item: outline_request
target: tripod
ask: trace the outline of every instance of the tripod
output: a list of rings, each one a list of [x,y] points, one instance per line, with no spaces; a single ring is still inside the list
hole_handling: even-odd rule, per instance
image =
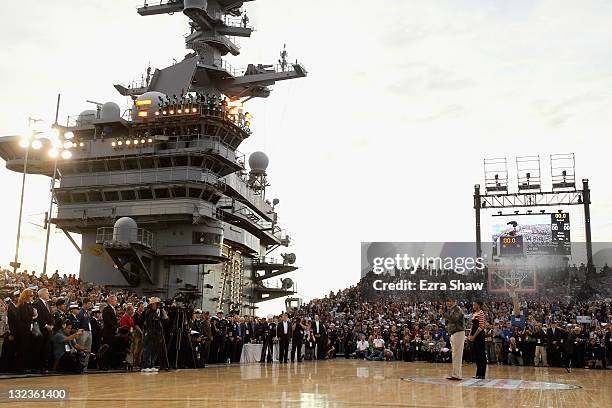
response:
[[[191,339],[191,336],[187,322],[187,314],[185,309],[177,307],[174,324],[172,330],[171,337],[175,344],[175,356],[174,367],[178,368],[179,355],[182,349],[183,336],[185,335],[184,331],[188,331],[185,336],[187,341],[191,358],[191,362],[194,368],[197,368],[195,355]]]
[[[160,326],[162,342],[162,346],[165,358],[166,364],[166,371],[170,370],[169,360],[167,352],[167,347],[165,339],[165,335],[164,331],[163,326],[160,319],[158,322]]]

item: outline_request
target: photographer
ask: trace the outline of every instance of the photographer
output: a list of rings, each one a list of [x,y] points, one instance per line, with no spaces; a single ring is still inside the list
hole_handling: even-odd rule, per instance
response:
[[[378,332],[375,339],[373,343],[373,349],[371,355],[370,355],[365,359],[372,361],[383,361],[385,357],[384,353],[385,349],[384,350],[385,343],[380,334]]]
[[[305,360],[315,360],[316,358],[315,354],[316,342],[313,331],[309,327],[306,332],[305,347]]]
[[[522,352],[519,348],[516,341],[516,337],[511,337],[508,347],[508,365],[514,365],[523,366],[523,359]]]
[[[162,345],[163,330],[161,320],[169,318],[166,313],[160,306],[161,299],[157,297],[153,297],[149,299],[149,304],[145,313],[144,322],[144,342],[142,372],[156,372],[159,370],[154,367],[156,361]]]
[[[276,333],[276,323],[273,322],[271,316],[269,316],[267,322],[265,317],[262,319],[260,336],[263,344],[259,363],[266,363],[264,362],[272,363],[273,359],[273,344]]]
[[[84,368],[84,363],[85,357],[90,351],[83,348],[76,342],[83,332],[81,328],[72,334],[72,326],[73,324],[71,320],[65,320],[61,330],[57,331],[52,338],[53,346],[54,365],[53,366],[54,370],[65,373],[81,373]]]
[[[354,354],[355,348],[355,342],[353,332],[349,327],[345,325],[343,329],[342,335],[344,340],[344,354],[346,359],[348,359]]]
[[[302,345],[304,337],[304,332],[308,327],[306,326],[304,318],[295,317],[293,320],[292,329],[292,336],[291,359],[292,364],[295,361],[297,353],[297,363],[302,362]]]

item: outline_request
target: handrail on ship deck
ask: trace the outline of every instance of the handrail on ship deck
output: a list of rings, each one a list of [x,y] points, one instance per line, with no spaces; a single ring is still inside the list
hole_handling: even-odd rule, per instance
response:
[[[289,238],[289,234],[274,223],[267,221],[263,221],[259,215],[245,205],[230,198],[222,198],[217,204],[217,206],[232,206],[232,213],[236,214],[237,213],[249,219],[254,224],[258,226],[263,230],[269,230],[269,233],[279,240],[283,240]],[[235,203],[239,204],[241,208],[235,208]],[[256,216],[257,220],[254,219]]]
[[[214,111],[207,109],[211,106],[207,103],[194,103],[190,104],[192,107],[197,106],[199,110],[200,117],[211,118],[216,118],[234,125],[250,136],[252,132],[248,124],[248,120],[245,116],[245,114],[232,114],[231,111],[234,107],[223,107],[223,110],[219,111]],[[81,119],[93,122],[99,119],[98,114],[89,114],[85,115],[68,115],[66,128],[76,128],[86,126],[78,123]],[[178,115],[176,116],[163,116],[163,118],[179,118],[183,116]],[[133,111],[129,110],[130,116],[129,120],[133,121],[131,114]],[[158,115],[153,119],[160,119]],[[127,110],[122,116],[126,116]],[[231,115],[234,118],[230,118]]]
[[[172,167],[164,168],[132,170],[128,173],[122,173],[114,174],[106,172],[99,172],[87,174],[73,175],[65,176],[60,185],[56,190],[61,190],[67,188],[98,187],[107,187],[121,185],[144,184],[154,184],[162,182],[172,183],[176,183],[184,181],[201,182],[215,186],[219,176],[210,170],[204,169],[195,170],[184,165],[183,167]]]
[[[146,247],[150,249],[153,248],[154,240],[154,234],[150,231],[144,228],[137,228],[135,241],[129,242],[139,244]],[[107,242],[114,242],[114,237],[115,227],[101,227],[96,230],[96,244],[103,244]]]
[[[257,64],[259,65],[252,64],[246,68],[235,68],[223,58],[215,58],[213,61],[213,65],[218,68],[224,69],[227,72],[234,77],[237,77],[255,74],[268,73],[273,73],[292,72],[296,71],[295,67],[296,65],[301,67],[305,70],[299,62],[291,63],[287,63],[284,67],[280,64]]]
[[[242,17],[231,16],[226,13],[220,11],[216,11],[212,14],[206,9],[207,14],[214,20],[221,20],[226,26],[231,27],[249,28],[253,29],[253,26],[249,24],[244,24]],[[159,0],[150,2],[145,1],[143,4],[136,6],[136,9],[140,9],[145,8],[151,6],[164,6],[176,4],[179,2],[176,0]]]

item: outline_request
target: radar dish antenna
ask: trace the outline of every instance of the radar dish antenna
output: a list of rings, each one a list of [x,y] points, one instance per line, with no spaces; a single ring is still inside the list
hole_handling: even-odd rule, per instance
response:
[[[249,174],[248,185],[256,194],[260,194],[264,200],[265,198],[265,189],[268,187],[266,170],[269,163],[269,159],[267,155],[260,151],[256,151],[249,156],[248,162],[251,169]]]
[[[279,63],[282,71],[284,72],[286,69],[288,64],[287,60],[288,56],[288,53],[286,49],[286,44],[284,44],[283,47],[282,52],[281,50],[280,55],[281,59],[279,59]]]

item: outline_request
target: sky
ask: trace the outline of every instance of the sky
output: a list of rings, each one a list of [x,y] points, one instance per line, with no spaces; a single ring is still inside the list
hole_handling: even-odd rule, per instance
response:
[[[242,55],[227,59],[236,68],[252,63],[275,63],[285,43],[291,61],[298,60],[309,70],[308,78],[276,83],[270,98],[248,101],[254,133],[239,149],[247,155],[260,149],[270,156],[268,198],[279,197],[279,219],[292,235],[299,270],[292,275],[302,298],[308,300],[356,283],[360,275],[360,241],[473,241],[473,184],[484,184],[483,158],[507,156],[512,173],[516,156],[541,155],[543,179],[549,174],[549,154],[576,153],[577,179],[589,178],[592,189],[592,214],[593,240],[612,241],[611,137],[612,113],[612,3],[602,0],[567,1],[437,0],[381,0],[376,2],[359,0],[260,0],[245,4],[251,23],[257,28],[251,39],[239,39]],[[57,0],[50,2],[26,0],[4,4],[0,21],[0,136],[25,133],[29,116],[53,122],[57,93],[62,93],[61,119],[93,107],[84,101],[113,101],[127,109],[128,103],[111,85],[140,79],[148,64],[161,69],[186,55],[182,35],[188,31],[184,15],[140,17],[132,0],[79,1]],[[49,180],[28,175],[21,255],[26,268],[41,270],[44,247],[44,231],[40,229],[49,198]],[[0,239],[0,265],[5,266],[13,259],[21,178],[0,164],[3,221]],[[78,254],[61,233],[53,233],[48,269],[78,272]]]

